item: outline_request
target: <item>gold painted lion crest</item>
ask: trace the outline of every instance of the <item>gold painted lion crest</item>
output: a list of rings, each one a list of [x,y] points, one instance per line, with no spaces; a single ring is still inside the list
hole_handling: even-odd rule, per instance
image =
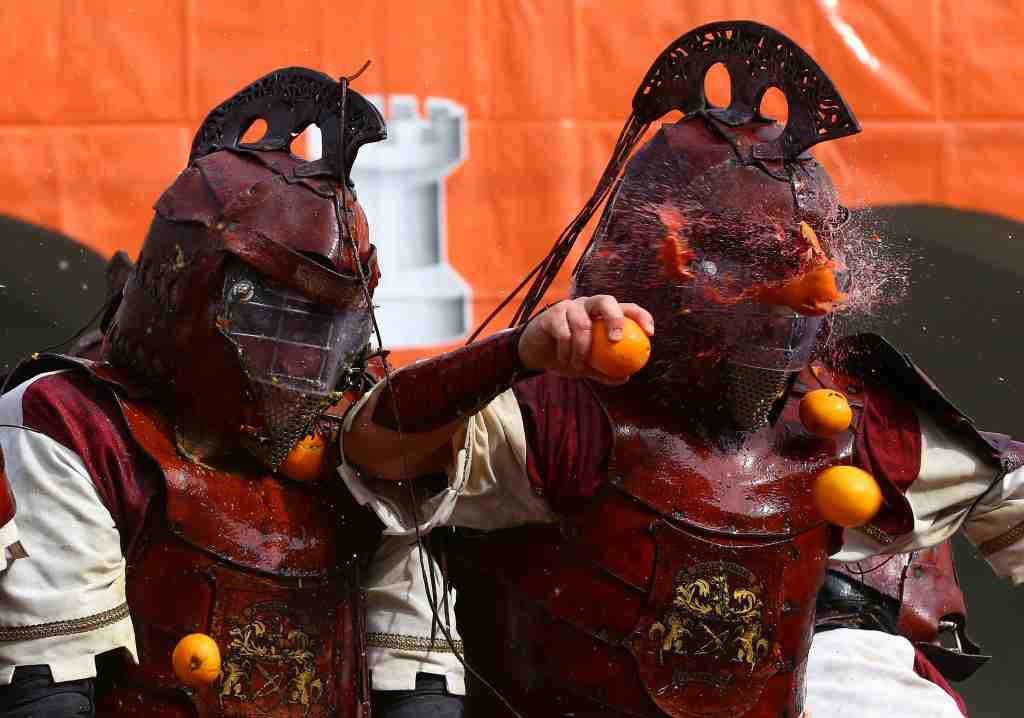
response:
[[[226,700],[233,700],[257,705],[265,711],[286,705],[306,716],[312,707],[323,699],[324,681],[317,673],[316,651],[318,647],[314,636],[310,636],[299,621],[287,613],[287,606],[274,602],[252,605],[229,631],[230,638],[223,665],[223,674],[219,697],[222,709]]]
[[[665,653],[693,657],[700,656],[715,657],[746,665],[752,674],[758,663],[769,652],[770,642],[764,637],[762,596],[763,588],[755,575],[743,567],[729,562],[711,562],[680,570],[676,575],[673,585],[673,600],[659,621],[652,624],[648,632],[649,639],[660,642],[658,653],[659,664],[664,665]]]

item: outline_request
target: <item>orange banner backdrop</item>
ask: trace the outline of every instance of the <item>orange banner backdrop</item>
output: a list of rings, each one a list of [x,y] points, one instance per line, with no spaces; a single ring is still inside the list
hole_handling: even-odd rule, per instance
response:
[[[374,64],[353,86],[364,93],[446,97],[467,108],[469,155],[447,182],[448,261],[472,286],[474,322],[479,321],[542,256],[591,191],[629,108],[631,94],[655,56],[678,35],[706,21],[743,18],[765,22],[788,34],[823,66],[862,122],[864,134],[816,149],[850,206],[929,202],[1024,218],[1024,191],[1016,178],[1024,144],[1024,58],[1021,52],[1024,2],[823,0],[716,0],[452,0],[232,2],[169,0],[160,3],[105,0],[37,0],[0,4],[0,51],[9,82],[0,114],[0,211],[61,231],[106,256],[121,247],[134,255],[142,244],[156,198],[184,166],[193,133],[207,111],[255,78],[277,67],[303,64],[335,76],[353,73],[369,58]],[[423,352],[403,352],[404,361]]]

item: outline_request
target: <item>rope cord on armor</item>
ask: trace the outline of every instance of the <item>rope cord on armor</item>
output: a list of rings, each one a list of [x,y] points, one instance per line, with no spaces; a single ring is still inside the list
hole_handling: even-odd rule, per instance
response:
[[[39,354],[52,351],[68,344],[83,336],[88,329],[104,315],[112,304],[120,295],[122,288],[118,287],[103,303],[98,311],[73,335],[56,344],[32,353],[19,361],[17,365],[6,375],[0,388],[0,396],[7,392],[10,381],[20,370],[23,366],[37,358]]]
[[[516,718],[524,718],[495,687],[470,665],[456,645],[447,622],[441,620],[436,592],[436,577],[432,561],[428,567],[424,557],[427,551],[420,527],[420,520],[413,480],[406,480],[419,556],[421,576],[425,586],[427,601],[432,614],[431,643],[434,639],[435,628],[439,628],[452,653],[467,672],[493,693]],[[373,330],[379,349],[384,346],[371,295],[355,241],[349,233],[344,232],[351,249],[365,300],[368,305]],[[381,363],[384,370],[384,379],[391,400],[400,447],[405,443],[395,392],[391,390],[391,368],[386,352],[381,352]],[[348,207],[343,208],[336,193],[333,200],[336,218],[341,232],[348,225],[343,220]],[[404,475],[408,475],[407,457],[403,449],[400,456]],[[346,194],[344,201],[348,202]]]
[[[863,570],[859,570],[860,560],[855,564],[858,568],[854,568],[853,565],[847,565],[847,570],[852,574],[859,576],[863,576],[874,572],[880,569],[900,554],[893,554],[873,567]],[[910,554],[911,558],[914,554]]]
[[[634,147],[650,126],[650,122],[642,122],[632,112],[623,127],[614,147],[612,155],[593,193],[583,208],[563,231],[550,252],[544,259],[542,268],[512,320],[512,326],[525,324],[531,319],[537,306],[551,286],[580,235],[590,220],[606,199],[624,167]],[[573,270],[574,274],[580,266],[578,262]],[[595,240],[596,232],[586,247]]]
[[[466,344],[473,342],[497,315],[508,306],[524,286],[532,281],[530,288],[510,323],[511,328],[526,323],[534,316],[536,308],[554,281],[580,235],[596,212],[612,192],[633,149],[649,128],[651,122],[641,122],[633,112],[624,125],[614,147],[612,155],[593,193],[579,213],[562,232],[551,249],[529,273],[481,323],[472,334]],[[583,256],[597,237],[596,231],[588,243]],[[573,270],[574,275],[580,266],[578,261]]]

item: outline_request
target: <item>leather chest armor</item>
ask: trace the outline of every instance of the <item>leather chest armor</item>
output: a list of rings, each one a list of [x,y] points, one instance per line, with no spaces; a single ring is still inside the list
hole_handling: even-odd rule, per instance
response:
[[[608,479],[586,503],[556,523],[458,539],[450,555],[459,592],[458,617],[469,660],[526,718],[620,716],[795,718],[802,713],[804,669],[814,624],[815,597],[824,575],[832,532],[812,504],[811,486],[820,470],[849,460],[850,433],[826,440],[809,435],[797,421],[798,392],[793,393],[776,424],[730,446],[703,442],[680,417],[622,390],[600,390],[615,429],[615,445],[608,467]],[[470,710],[479,715],[506,715],[479,686],[472,688]]]
[[[187,462],[175,451],[171,424],[148,404],[120,399],[133,438],[162,469],[166,487],[165,512],[150,518],[141,549],[128,568],[127,589],[141,662],[117,675],[98,712],[103,716],[364,717],[369,717],[369,688],[365,671],[358,559],[376,538],[376,529],[337,481],[299,484],[265,476],[230,473]],[[218,644],[222,658],[222,676],[199,690],[186,689],[172,674],[171,655],[178,640],[192,632],[208,633]]]

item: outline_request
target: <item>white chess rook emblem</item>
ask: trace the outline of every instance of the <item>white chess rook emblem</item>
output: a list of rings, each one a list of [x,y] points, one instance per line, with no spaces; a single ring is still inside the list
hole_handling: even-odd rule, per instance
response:
[[[467,156],[465,108],[449,100],[435,97],[426,99],[426,118],[420,117],[415,96],[393,95],[386,97],[366,96],[387,116],[388,140],[363,146],[352,172],[357,194],[369,222],[372,241],[377,245],[383,275],[374,298],[384,343],[389,348],[422,347],[456,340],[466,334],[470,323],[470,287],[447,262],[445,180]],[[309,159],[320,157],[320,135],[313,126],[308,147]]]

